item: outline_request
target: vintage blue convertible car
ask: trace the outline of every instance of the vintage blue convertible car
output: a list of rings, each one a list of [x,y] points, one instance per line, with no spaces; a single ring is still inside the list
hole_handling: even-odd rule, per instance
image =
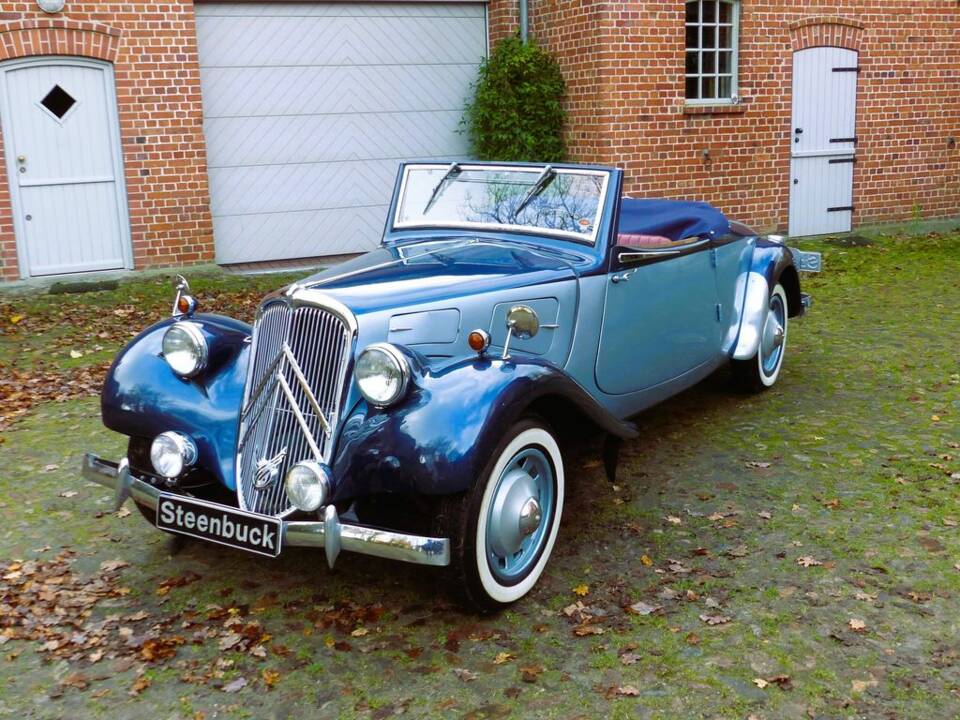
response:
[[[201,313],[181,278],[172,316],[145,330],[120,353],[109,372],[101,398],[104,425],[129,437],[128,456],[117,463],[87,455],[83,475],[114,489],[118,506],[128,498],[160,529],[271,556],[288,546],[322,547],[332,567],[341,549],[446,568],[463,601],[481,610],[495,609],[525,596],[543,572],[557,536],[565,493],[564,433],[594,427],[607,434],[605,458],[608,473],[615,473],[618,441],[637,432],[627,418],[690,386],[729,362],[741,387],[758,391],[775,384],[783,366],[790,318],[802,314],[810,301],[801,293],[797,269],[801,259],[774,237],[761,237],[704,203],[622,198],[622,171],[590,166],[458,163],[402,165],[380,248],[265,297],[252,327],[236,319]]]

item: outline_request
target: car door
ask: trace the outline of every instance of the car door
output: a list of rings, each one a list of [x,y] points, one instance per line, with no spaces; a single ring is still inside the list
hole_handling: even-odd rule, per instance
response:
[[[672,380],[716,358],[720,350],[720,326],[717,315],[717,287],[712,259],[710,238],[692,238],[684,241],[655,243],[642,247],[618,246],[614,248],[607,283],[605,306],[596,367],[597,384],[602,391],[611,394],[625,394],[644,390]]]

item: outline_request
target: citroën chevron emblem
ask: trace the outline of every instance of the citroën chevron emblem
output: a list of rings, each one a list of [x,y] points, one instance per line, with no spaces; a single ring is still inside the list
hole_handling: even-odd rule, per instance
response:
[[[272,459],[263,458],[257,461],[253,486],[258,490],[265,490],[274,484],[279,476],[280,468],[287,454],[287,448],[283,447]]]

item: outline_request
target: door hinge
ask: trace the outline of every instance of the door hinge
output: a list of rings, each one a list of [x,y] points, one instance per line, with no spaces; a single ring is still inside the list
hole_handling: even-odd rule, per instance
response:
[[[857,137],[852,137],[850,138],[832,138],[828,141],[831,143],[850,143],[857,144]]]
[[[835,67],[832,72],[841,73],[849,72],[858,73],[861,71],[861,67]]]
[[[836,158],[828,160],[828,164],[853,164],[857,162],[856,158],[851,157],[852,158]]]
[[[722,317],[722,305],[718,303],[715,307],[716,309],[716,319],[719,323],[720,322]]]
[[[831,207],[827,208],[826,212],[842,212],[851,211],[851,212],[855,209],[853,205],[845,206]]]
[[[712,248],[710,251],[710,258],[711,266],[715,268],[718,266],[718,257],[716,248]]]

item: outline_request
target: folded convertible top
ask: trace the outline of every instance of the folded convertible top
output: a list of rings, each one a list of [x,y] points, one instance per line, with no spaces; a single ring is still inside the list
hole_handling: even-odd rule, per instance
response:
[[[677,241],[696,236],[705,236],[712,233],[716,236],[722,236],[729,232],[730,224],[725,215],[708,203],[695,201],[652,199],[636,199],[623,197],[621,201],[618,234],[661,236]]]

